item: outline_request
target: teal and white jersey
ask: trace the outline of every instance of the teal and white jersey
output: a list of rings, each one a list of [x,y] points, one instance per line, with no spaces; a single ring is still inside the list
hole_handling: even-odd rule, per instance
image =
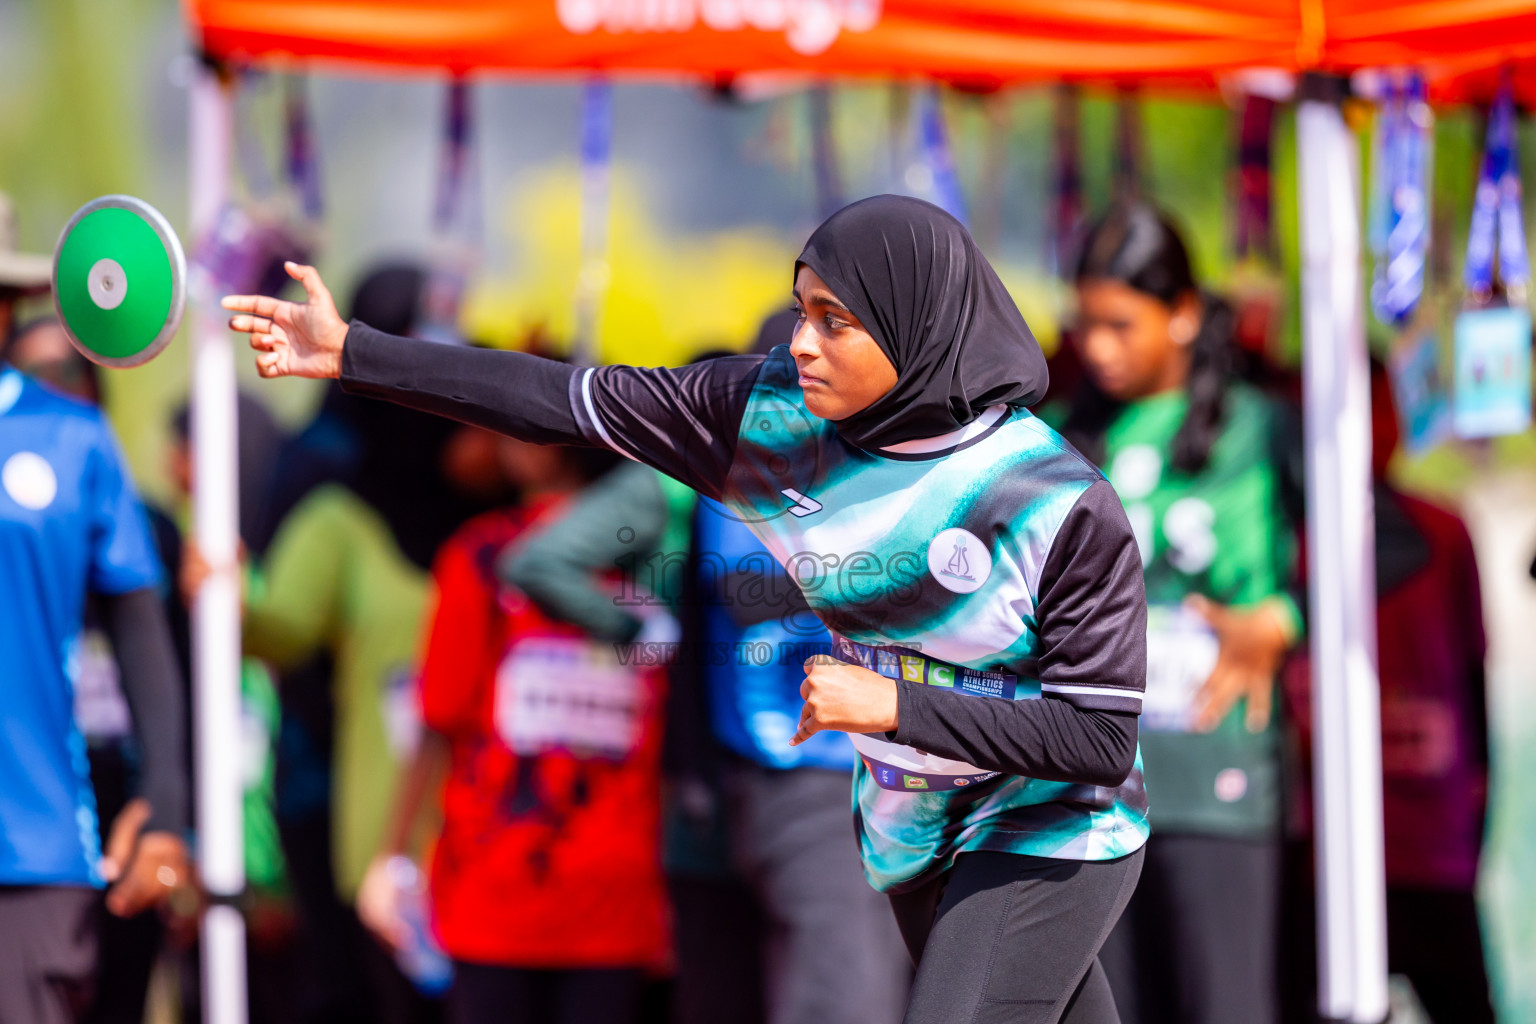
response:
[[[787,345],[764,357],[724,357],[681,368],[614,366],[579,370],[517,354],[425,346],[352,324],[344,353],[343,384],[350,392],[383,396],[537,442],[601,445],[654,467],[724,504],[763,540],[834,635],[842,655],[895,679],[899,719],[893,735],[856,737],[863,763],[856,769],[855,810],[868,877],[882,891],[910,890],[944,870],[963,852],[985,850],[1070,859],[1110,860],[1136,851],[1147,836],[1146,802],[1135,738],[1146,677],[1146,600],[1141,563],[1133,532],[1112,486],[1052,431],[1023,409],[999,405],[947,435],[866,451],[807,410]],[[784,607],[771,585],[782,576],[762,571],[761,600]],[[755,600],[750,581],[732,589],[733,601]],[[720,570],[751,577],[744,559]]]
[[[869,452],[851,445],[805,408],[793,361],[782,347],[765,361],[744,409],[735,455],[722,495],[728,508],[748,523],[799,584],[811,608],[839,638],[842,655],[890,677],[972,693],[979,699],[1059,699],[1084,708],[1140,712],[1141,678],[1059,682],[1040,676],[1041,639],[1037,618],[1046,563],[1070,513],[1101,475],[1028,410],[996,407],[951,436]],[[867,875],[877,888],[893,892],[916,885],[966,851],[986,850],[1079,860],[1115,859],[1139,849],[1148,834],[1140,763],[1117,789],[1003,775],[873,737],[855,737],[863,758],[856,775],[855,811]]]

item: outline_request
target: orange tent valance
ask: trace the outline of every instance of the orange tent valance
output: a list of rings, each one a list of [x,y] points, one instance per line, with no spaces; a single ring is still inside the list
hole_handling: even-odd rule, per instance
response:
[[[1304,20],[1293,3],[1256,4],[1242,0],[833,0],[188,0],[189,16],[207,51],[224,58],[262,60],[286,57],[463,70],[648,72],[717,78],[741,73],[781,72],[841,75],[914,75],[998,81],[1056,78],[1208,77],[1212,72],[1251,66],[1295,67]]]
[[[1055,79],[1100,80],[1185,79],[1203,81],[1242,68],[1349,71],[1372,66],[1423,65],[1441,98],[1491,92],[1490,68],[1536,57],[1536,0],[969,0],[185,0],[188,17],[206,52],[222,58],[258,62],[288,59],[427,69],[687,75],[716,79],[750,73],[923,76],[984,83]]]

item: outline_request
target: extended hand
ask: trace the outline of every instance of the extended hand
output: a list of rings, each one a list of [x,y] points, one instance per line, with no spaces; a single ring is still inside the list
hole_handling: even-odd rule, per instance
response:
[[[1219,645],[1216,665],[1196,699],[1195,729],[1201,732],[1210,732],[1225,718],[1239,698],[1247,698],[1246,727],[1251,732],[1259,732],[1267,727],[1272,709],[1275,677],[1289,644],[1286,629],[1274,607],[1264,604],[1252,609],[1240,610],[1219,605],[1201,596],[1190,596],[1185,604],[1202,616],[1216,633]]]
[[[305,287],[307,301],[301,304],[255,295],[226,296],[222,301],[224,308],[241,313],[229,321],[230,329],[251,334],[250,345],[258,352],[256,362],[259,373],[265,378],[292,376],[315,378],[336,378],[340,376],[342,351],[349,326],[338,314],[332,297],[314,267],[285,263],[286,272]]]
[[[150,805],[142,799],[134,799],[127,804],[112,824],[102,862],[102,874],[111,885],[106,898],[107,910],[120,917],[131,917],[148,908],[165,903],[176,889],[190,881],[186,847],[180,836],[167,832],[140,833],[150,814]]]
[[[819,731],[834,730],[855,733],[885,732],[895,729],[898,723],[898,699],[896,683],[869,670],[842,662],[826,655],[817,655],[804,662],[806,678],[800,690],[805,702],[798,729],[790,744],[798,745]]]

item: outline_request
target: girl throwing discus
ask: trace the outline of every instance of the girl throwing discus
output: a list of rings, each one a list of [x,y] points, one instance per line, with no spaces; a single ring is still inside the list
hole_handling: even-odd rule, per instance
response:
[[[585,370],[523,354],[446,347],[381,334],[361,322],[343,323],[313,268],[289,267],[309,295],[302,305],[254,295],[226,298],[233,329],[250,333],[262,376],[338,377],[345,389],[449,416],[535,442],[600,445],[665,472],[718,501],[757,533],[832,632],[838,658],[807,664],[798,741],[826,729],[849,732],[863,755],[855,776],[855,829],[869,882],[888,894],[917,970],[907,1023],[1118,1021],[1097,953],[1135,888],[1148,827],[1136,736],[1145,674],[1146,611],[1138,547],[1114,491],[1095,468],[1024,408],[1046,389],[1045,360],[1012,300],[963,227],[934,205],[886,195],[847,206],[815,231],[795,265],[794,294],[801,315],[792,343],[763,356],[726,357],[679,369],[612,366]],[[680,284],[670,303],[709,301]]]

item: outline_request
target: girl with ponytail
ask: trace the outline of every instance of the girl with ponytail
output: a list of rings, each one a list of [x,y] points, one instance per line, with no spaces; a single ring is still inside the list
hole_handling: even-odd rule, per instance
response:
[[[1075,277],[1080,319],[1075,341],[1086,379],[1062,433],[1105,471],[1124,504],[1140,549],[1149,606],[1148,684],[1141,733],[1153,828],[1140,887],[1104,949],[1103,958],[1123,1020],[1268,1023],[1276,1018],[1275,941],[1279,897],[1280,739],[1271,714],[1276,669],[1299,633],[1300,615],[1286,592],[1291,573],[1290,534],[1279,503],[1279,470],[1270,455],[1275,412],[1260,394],[1236,382],[1231,374],[1233,311],[1197,286],[1186,247],[1168,220],[1144,204],[1113,207],[1087,234]]]

